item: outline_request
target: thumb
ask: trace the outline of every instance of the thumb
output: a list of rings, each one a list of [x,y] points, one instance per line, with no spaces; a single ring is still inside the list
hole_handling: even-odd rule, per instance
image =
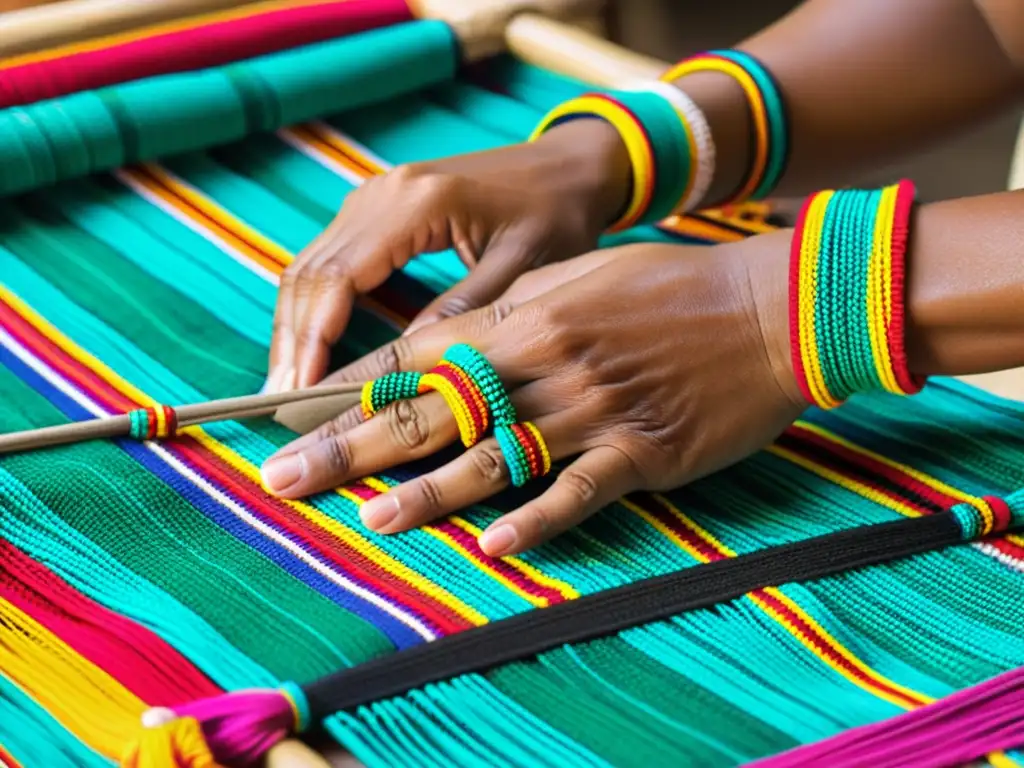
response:
[[[421,311],[405,331],[403,335],[408,335],[439,321],[457,316],[483,307],[499,298],[529,265],[529,249],[520,244],[509,248],[499,247],[489,249],[463,280],[436,298]]]

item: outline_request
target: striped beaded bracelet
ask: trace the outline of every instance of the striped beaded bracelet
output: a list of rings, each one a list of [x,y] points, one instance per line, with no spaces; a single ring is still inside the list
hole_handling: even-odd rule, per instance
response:
[[[771,194],[783,175],[788,157],[789,147],[788,122],[782,94],[770,72],[751,55],[737,50],[716,50],[702,53],[681,61],[664,73],[660,79],[665,82],[673,82],[691,74],[710,71],[723,73],[733,78],[743,90],[748,102],[754,129],[751,167],[737,194],[725,204],[764,199]]]
[[[713,148],[709,148],[710,134],[706,121],[695,104],[681,93],[670,99],[663,85],[648,84],[621,91],[587,94],[558,105],[544,117],[530,139],[535,140],[548,131],[571,120],[584,119],[602,119],[616,129],[626,147],[631,167],[631,185],[628,200],[623,211],[607,229],[611,232],[620,231],[640,223],[657,221],[696,204],[709,184],[708,163],[713,161]]]
[[[790,263],[790,328],[793,368],[799,385],[807,401],[822,408],[834,408],[854,393],[881,389],[895,394],[908,395],[919,391],[924,381],[909,374],[904,346],[904,267],[909,221],[915,193],[912,182],[903,181],[879,190],[826,190],[809,196],[799,215],[792,243]]]
[[[177,415],[174,409],[168,406],[161,405],[157,406],[137,409],[128,413],[130,422],[129,437],[141,441],[167,438],[177,434]]]
[[[551,468],[551,456],[542,435],[535,425],[530,422],[499,426],[495,430],[495,435],[503,456],[509,469],[512,484],[517,487],[521,487],[531,480],[547,474]]]

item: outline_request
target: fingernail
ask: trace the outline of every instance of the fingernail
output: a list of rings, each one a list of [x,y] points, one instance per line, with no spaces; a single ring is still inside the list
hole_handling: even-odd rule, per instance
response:
[[[278,392],[286,392],[294,390],[296,387],[296,371],[293,367],[289,366],[284,369],[278,382]]]
[[[513,548],[517,540],[517,533],[513,526],[508,524],[503,524],[487,530],[479,538],[479,545],[484,552],[493,557],[500,557]]]
[[[372,530],[377,531],[391,523],[397,517],[399,510],[398,501],[391,494],[386,494],[365,503],[360,509],[360,516],[364,525]]]
[[[300,453],[269,459],[261,468],[261,475],[265,486],[272,492],[281,492],[292,486],[304,476],[306,469],[306,458]]]
[[[282,367],[275,367],[269,372],[260,394],[276,394],[279,390],[279,381],[283,372]]]

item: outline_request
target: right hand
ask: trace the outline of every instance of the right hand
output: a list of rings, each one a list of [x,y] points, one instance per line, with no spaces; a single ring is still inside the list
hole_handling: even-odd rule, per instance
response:
[[[369,180],[347,198],[333,222],[283,273],[276,307],[267,390],[274,392],[312,386],[326,375],[331,346],[340,338],[349,321],[356,298],[380,286],[390,275],[420,253],[453,248],[471,272],[465,279],[431,303],[411,324],[410,331],[488,304],[503,293],[521,274],[537,267],[590,251],[625,201],[629,164],[617,133],[603,122],[586,120],[556,128],[534,143],[398,167],[386,174]]]

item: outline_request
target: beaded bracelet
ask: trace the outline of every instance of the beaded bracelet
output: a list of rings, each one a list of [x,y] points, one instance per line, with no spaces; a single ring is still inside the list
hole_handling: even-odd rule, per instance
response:
[[[701,164],[695,155],[711,135],[702,116],[693,124],[693,116],[700,111],[687,98],[669,100],[661,87],[651,86],[609,93],[588,94],[558,105],[543,118],[531,137],[535,140],[554,127],[576,119],[602,119],[616,129],[626,147],[631,167],[631,185],[628,201],[623,211],[607,230],[611,232],[624,230],[638,223],[657,221],[693,203],[697,198],[694,192],[708,183],[705,172],[697,183]]]
[[[904,396],[918,392],[925,382],[909,373],[904,346],[904,267],[909,221],[915,193],[912,182],[903,181],[879,190],[822,191],[809,196],[800,212],[792,241],[790,265],[790,329],[793,366],[801,391],[809,402],[823,408],[834,408],[854,393],[881,389]]]
[[[703,53],[680,61],[661,76],[661,81],[672,82],[692,73],[713,71],[729,75],[740,85],[746,95],[754,128],[752,162],[749,173],[731,203],[763,199],[772,192],[784,173],[789,150],[788,122],[781,92],[768,70],[749,54],[734,50],[717,50]]]

